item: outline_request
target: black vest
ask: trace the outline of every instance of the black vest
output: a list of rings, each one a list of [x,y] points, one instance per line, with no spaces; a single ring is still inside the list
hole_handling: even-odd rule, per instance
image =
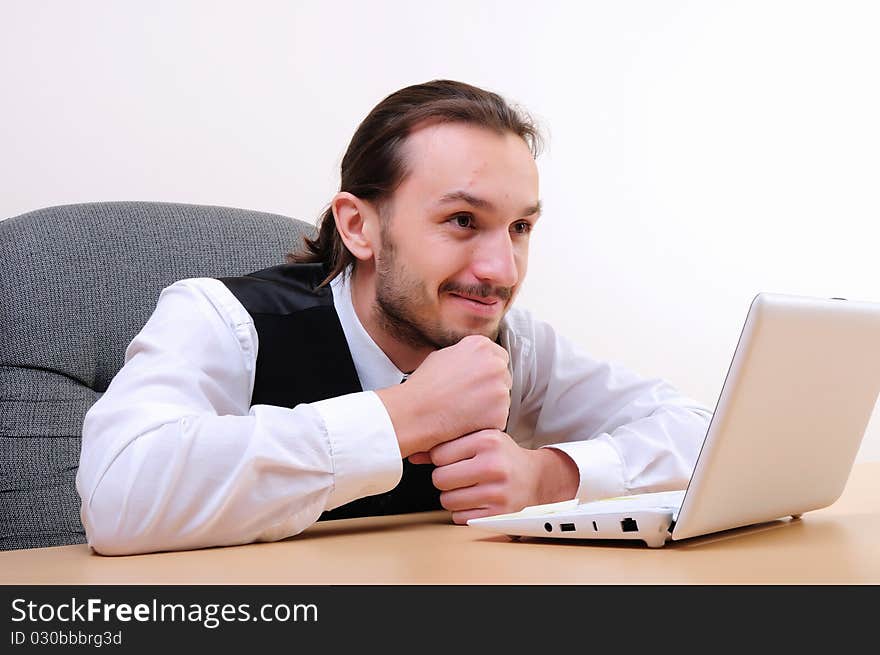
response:
[[[334,307],[332,291],[329,286],[317,287],[328,273],[321,264],[295,264],[272,267],[242,277],[220,278],[253,318],[259,341],[254,388],[250,405],[263,404],[292,408],[301,403],[310,403],[362,390],[342,327]],[[432,465],[414,465],[403,459],[403,476],[397,487],[386,493],[361,498],[322,514],[320,520],[405,513],[440,509],[439,492],[431,482]]]

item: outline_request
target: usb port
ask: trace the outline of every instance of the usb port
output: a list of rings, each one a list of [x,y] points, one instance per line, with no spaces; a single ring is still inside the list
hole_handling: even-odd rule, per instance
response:
[[[575,531],[575,524],[573,523],[564,523],[560,524],[560,530],[563,532],[568,532]]]

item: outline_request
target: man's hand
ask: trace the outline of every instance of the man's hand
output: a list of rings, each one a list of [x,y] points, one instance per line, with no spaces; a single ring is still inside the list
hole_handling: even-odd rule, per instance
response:
[[[427,463],[428,458],[437,467],[433,473],[433,483],[441,492],[441,506],[452,512],[454,523],[465,524],[469,519],[516,511],[528,506],[568,500],[576,496],[580,475],[574,461],[562,451],[551,448],[532,450],[522,448],[507,434],[499,430],[490,429],[473,433],[436,446],[427,453],[418,453],[409,459],[414,463]]]
[[[470,335],[451,346],[432,352],[408,379],[406,383],[377,391],[391,418],[403,457],[422,451],[427,451],[439,444],[479,430],[491,428],[501,430],[505,427],[509,411],[512,380],[508,367],[509,355],[503,348],[484,336]]]

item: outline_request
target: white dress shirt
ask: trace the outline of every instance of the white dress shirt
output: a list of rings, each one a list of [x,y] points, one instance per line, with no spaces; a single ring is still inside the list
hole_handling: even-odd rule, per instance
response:
[[[323,512],[361,497],[389,491],[400,481],[403,463],[391,419],[375,390],[399,384],[403,375],[366,332],[354,311],[348,277],[339,275],[331,284],[335,305],[363,391],[292,408],[251,404],[259,339],[251,316],[222,282],[209,278],[185,279],[162,290],[154,313],[126,350],[124,366],[85,417],[77,489],[82,500],[81,515],[90,546],[102,554],[124,554],[270,541],[295,535],[313,524]],[[552,446],[566,452],[578,466],[580,481],[577,495],[581,500],[685,487],[712,413],[659,379],[644,379],[618,365],[595,360],[523,309],[511,307],[501,324],[501,343],[509,353],[513,383],[507,432],[524,448]]]

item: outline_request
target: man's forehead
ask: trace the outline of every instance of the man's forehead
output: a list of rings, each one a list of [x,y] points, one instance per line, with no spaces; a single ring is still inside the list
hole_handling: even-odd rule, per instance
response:
[[[537,198],[537,168],[528,146],[524,140],[510,132],[500,133],[486,128],[458,123],[440,123],[426,126],[414,131],[408,136],[403,149],[407,172],[404,185],[418,188],[419,196],[432,205],[445,205],[460,201],[487,210],[497,209],[497,204],[512,202],[519,206],[539,209]]]

